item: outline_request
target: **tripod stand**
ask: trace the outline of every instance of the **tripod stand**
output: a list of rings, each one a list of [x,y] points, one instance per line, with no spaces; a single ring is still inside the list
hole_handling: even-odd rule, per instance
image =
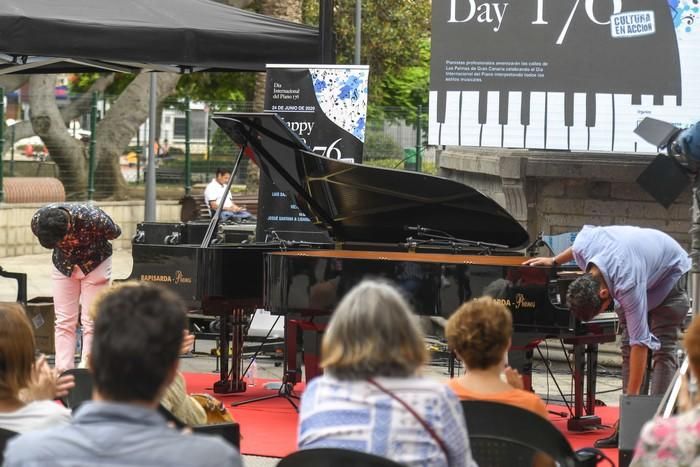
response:
[[[294,371],[290,372],[285,369],[283,375],[281,383],[276,394],[272,394],[251,399],[232,403],[231,406],[235,407],[247,404],[279,397],[286,399],[298,413],[299,410],[297,403],[295,403],[294,399],[298,400],[301,398],[293,393],[294,381],[296,374]],[[290,382],[290,376],[292,377]]]
[[[281,397],[287,400],[298,413],[299,410],[297,405],[293,399],[300,400],[299,396],[295,395],[293,389],[294,385],[297,380],[297,370],[289,370],[287,359],[288,348],[285,341],[284,349],[283,364],[283,371],[281,383],[276,394],[272,394],[232,403],[231,406],[235,407],[247,404],[275,398]],[[284,320],[285,327],[285,338],[288,338],[288,321],[286,315]],[[269,332],[265,339],[269,336]]]

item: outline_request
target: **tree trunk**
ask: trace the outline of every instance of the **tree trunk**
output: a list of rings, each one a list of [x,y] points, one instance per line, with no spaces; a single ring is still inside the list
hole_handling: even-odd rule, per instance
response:
[[[23,86],[29,79],[29,75],[5,75],[0,77],[0,85],[6,94],[14,91]],[[27,132],[26,128],[15,127],[15,140],[17,140],[33,135],[33,131],[29,122],[25,126],[29,128],[28,132],[30,133],[25,136],[21,136]],[[9,150],[12,143],[12,138],[9,137],[12,131],[9,126],[5,126],[5,143],[0,154],[4,154]]]
[[[140,126],[148,118],[150,73],[141,73],[134,79],[112,105],[105,117],[97,126],[97,166],[95,176],[97,190],[95,195],[100,198],[124,199],[128,197],[128,186],[121,172],[119,161],[123,151]],[[173,73],[157,73],[157,103],[161,102],[175,90],[180,75]]]
[[[73,120],[85,113],[90,111],[92,91],[103,92],[114,80],[114,74],[110,74],[102,76],[95,81],[89,90],[74,100],[67,106],[60,110],[63,122],[67,125]],[[14,124],[14,141],[16,141],[36,135],[31,121],[25,120]],[[6,137],[3,153],[8,151],[12,142],[12,138]],[[20,86],[30,78],[26,76],[24,81],[17,81],[14,83]],[[12,130],[7,126],[4,134],[9,135]],[[15,88],[6,88],[14,90]],[[4,84],[1,80],[0,84]]]
[[[86,154],[84,145],[70,135],[56,104],[55,93],[56,75],[34,75],[29,79],[30,87],[31,124],[36,135],[40,136],[52,158],[59,168],[59,177],[63,183],[67,199],[72,200],[85,199],[87,186]]]
[[[70,104],[62,109],[61,112],[63,119],[66,124],[86,113],[90,112],[92,101],[92,96],[93,92],[101,93],[114,82],[115,77],[114,72],[106,75],[102,75],[91,85],[89,89],[80,95],[75,99],[71,100]]]
[[[2,87],[6,93],[13,91],[19,88],[25,84],[29,79],[30,75],[2,75],[0,78],[0,87]]]

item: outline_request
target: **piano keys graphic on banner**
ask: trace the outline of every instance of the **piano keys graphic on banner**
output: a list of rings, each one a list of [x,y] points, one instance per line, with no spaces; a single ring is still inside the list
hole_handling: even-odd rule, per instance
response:
[[[700,33],[694,26],[695,17],[700,15],[698,4],[692,0],[523,0],[491,3],[478,0],[440,0],[433,2],[431,77],[429,104],[429,144],[595,151],[653,152],[657,149],[638,138],[632,131],[644,117],[650,116],[686,126],[700,118],[700,93],[694,88],[700,81]]]

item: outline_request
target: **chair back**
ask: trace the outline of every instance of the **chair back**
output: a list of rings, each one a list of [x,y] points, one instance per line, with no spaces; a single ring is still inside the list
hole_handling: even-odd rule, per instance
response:
[[[536,457],[542,459],[547,456],[562,466],[574,466],[579,465],[576,455],[568,441],[560,431],[546,419],[530,411],[518,407],[494,402],[466,400],[461,402],[464,410],[472,454],[477,464],[495,467],[521,465],[533,465],[533,461]]]
[[[204,425],[200,425],[192,427],[193,432],[197,433],[214,435],[222,437],[224,440],[237,449],[240,449],[240,427],[238,423],[234,422],[226,422],[222,423]]]
[[[68,408],[75,412],[78,406],[84,402],[92,399],[93,381],[92,376],[88,369],[82,368],[75,368],[64,371],[61,375],[72,374],[75,379],[75,386],[70,390],[68,394],[61,399],[62,403]]]
[[[235,448],[240,450],[240,427],[238,423],[234,422],[224,422],[222,423],[215,423],[203,425],[198,425],[190,427],[194,433],[209,434],[220,436]],[[157,410],[167,421],[172,423],[177,429],[183,429],[189,426],[181,420],[160,403]]]
[[[0,429],[0,465],[2,465],[4,458],[4,453],[7,442],[13,437],[20,433],[13,431],[1,428]]]
[[[358,466],[369,467],[401,467],[401,464],[395,462],[389,459],[382,457],[358,451],[330,448],[317,448],[297,451],[287,456],[281,460],[277,467],[354,467]]]

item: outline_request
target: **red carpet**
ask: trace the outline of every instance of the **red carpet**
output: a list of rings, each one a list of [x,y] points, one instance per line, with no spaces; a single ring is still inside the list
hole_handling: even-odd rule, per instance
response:
[[[609,428],[585,432],[572,432],[567,430],[567,423],[568,417],[566,418],[555,415],[550,415],[550,419],[555,426],[560,429],[566,437],[574,450],[593,446],[594,442],[598,439],[610,436],[613,430]],[[605,406],[607,407],[596,407],[595,411],[596,415],[600,416],[602,424],[612,427],[619,417],[619,407]],[[617,465],[618,457],[618,450],[616,449],[607,449],[601,450]],[[566,412],[566,407],[549,405],[548,409],[559,412]],[[601,465],[607,465],[604,461]]]
[[[207,392],[222,400],[233,417],[240,424],[241,436],[241,453],[246,454],[270,457],[283,457],[296,450],[297,428],[298,417],[296,411],[286,399],[280,397],[236,407],[230,407],[231,403],[268,395],[276,394],[276,391],[263,389],[262,385],[269,380],[256,380],[256,386],[247,388],[246,392],[228,395],[214,394],[211,389],[213,383],[219,379],[217,374],[184,373],[189,393]],[[300,383],[299,388],[304,387]]]
[[[268,395],[276,394],[276,391],[266,390],[261,387],[267,380],[258,380],[256,385],[243,393],[228,395],[214,394],[211,390],[212,385],[218,378],[218,374],[185,373],[188,391],[192,393],[208,392],[224,402],[234,419],[241,425],[241,453],[269,457],[283,457],[296,450],[297,426],[298,415],[288,401],[280,397],[231,408],[231,403]],[[612,428],[581,433],[568,432],[566,428],[567,418],[551,414],[550,419],[565,435],[575,450],[585,447],[591,447],[596,439],[608,436],[612,433]],[[601,418],[603,424],[611,426],[618,419],[618,407],[597,407],[596,412]],[[616,449],[603,450],[616,464],[618,455]],[[567,411],[562,406],[550,406],[551,410],[562,412]],[[296,386],[300,392],[303,388],[303,383]]]

